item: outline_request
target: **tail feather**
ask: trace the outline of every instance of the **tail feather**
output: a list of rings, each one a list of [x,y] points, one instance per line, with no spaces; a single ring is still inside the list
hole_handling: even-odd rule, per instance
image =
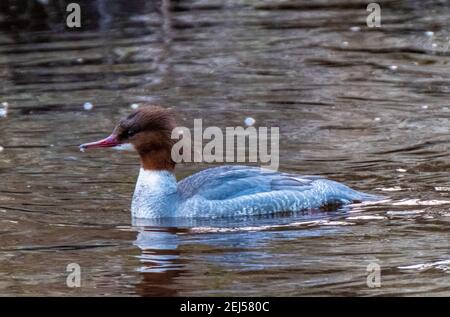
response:
[[[358,191],[354,191],[354,200],[357,201],[378,201],[383,200],[388,198],[386,196],[371,194],[366,193]]]

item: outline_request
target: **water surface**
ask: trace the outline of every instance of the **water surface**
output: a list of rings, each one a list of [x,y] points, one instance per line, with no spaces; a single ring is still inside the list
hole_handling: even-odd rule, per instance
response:
[[[64,1],[0,1],[0,101],[9,103],[0,120],[0,295],[60,295],[205,296],[392,295],[450,295],[449,231],[450,218],[449,83],[450,78],[449,27],[450,6],[444,1],[378,1],[382,7],[382,28],[370,29],[366,26],[366,1],[140,1],[79,1],[83,8],[82,30],[66,29]],[[192,126],[194,118],[203,118],[205,126],[241,126],[246,117],[254,117],[257,126],[280,126],[280,169],[288,172],[323,175],[367,192],[391,196],[391,200],[377,205],[357,205],[327,212],[311,211],[294,215],[245,219],[137,222],[130,219],[130,199],[140,164],[135,154],[106,151],[80,153],[76,145],[108,135],[119,117],[130,112],[130,104],[157,103],[175,108],[181,125]],[[73,289],[66,287],[66,265],[77,262],[82,268],[82,288]],[[368,288],[366,267],[372,262],[381,265],[381,288]],[[187,164],[177,167],[177,178],[182,178],[211,165]],[[88,112],[82,107],[87,101],[95,106]]]

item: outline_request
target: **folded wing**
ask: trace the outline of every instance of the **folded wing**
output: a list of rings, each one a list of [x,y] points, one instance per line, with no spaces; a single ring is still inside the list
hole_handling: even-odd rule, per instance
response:
[[[198,195],[211,200],[220,200],[236,198],[240,196],[249,195],[259,193],[290,190],[289,191],[303,192],[312,188],[312,184],[315,180],[321,178],[316,176],[301,176],[292,174],[282,173],[257,167],[239,166],[220,166],[222,167],[212,168],[199,172],[180,181],[178,185],[178,189],[181,196],[185,199]]]

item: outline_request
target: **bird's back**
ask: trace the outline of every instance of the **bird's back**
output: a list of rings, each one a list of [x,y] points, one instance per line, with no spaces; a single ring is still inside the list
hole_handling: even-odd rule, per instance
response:
[[[178,193],[181,200],[181,206],[177,212],[177,216],[192,217],[216,217],[269,214],[286,211],[299,211],[307,209],[319,208],[329,204],[346,204],[354,201],[373,200],[379,197],[356,191],[342,184],[316,176],[303,176],[263,169],[257,167],[239,166],[223,166],[207,169],[181,180],[178,184]]]

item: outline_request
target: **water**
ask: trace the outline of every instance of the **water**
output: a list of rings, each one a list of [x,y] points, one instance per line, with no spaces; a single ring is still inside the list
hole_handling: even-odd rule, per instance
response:
[[[382,28],[367,29],[365,1],[300,1],[296,2],[260,1],[81,1],[83,30],[67,30],[64,25],[65,10],[60,1],[28,1],[2,1],[0,5],[0,102],[8,102],[7,115],[0,118],[0,295],[287,295],[450,295],[449,255],[450,195],[449,108],[449,7],[445,1],[380,1],[382,9]],[[146,102],[173,106],[182,125],[192,126],[194,118],[204,118],[204,125],[239,126],[250,116],[258,125],[281,126],[280,169],[289,172],[323,175],[363,191],[390,196],[390,200],[376,205],[357,205],[339,210],[307,212],[298,215],[209,221],[133,222],[130,218],[130,200],[139,167],[136,154],[106,151],[78,152],[78,144],[104,137],[111,131],[117,119]],[[66,287],[67,264],[78,263],[82,270],[82,288]],[[373,262],[381,266],[381,288],[368,288],[366,267]],[[177,167],[178,179],[205,168],[208,164],[189,164]]]

